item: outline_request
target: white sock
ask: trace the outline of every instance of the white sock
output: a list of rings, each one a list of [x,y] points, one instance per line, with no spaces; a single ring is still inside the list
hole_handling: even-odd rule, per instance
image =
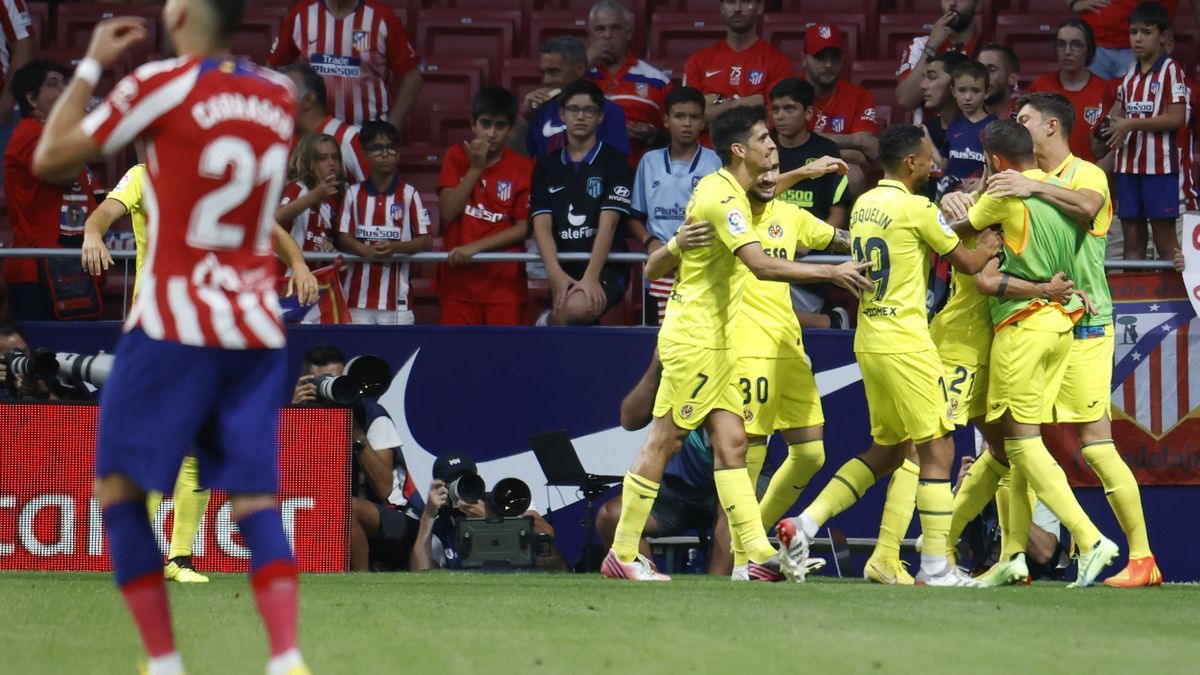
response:
[[[928,555],[921,553],[921,569],[931,576],[937,576],[943,574],[949,566],[948,559],[945,555],[938,556],[934,555]]]
[[[266,671],[267,675],[286,675],[290,669],[303,664],[303,659],[299,650],[294,648],[269,660]]]
[[[147,665],[147,671],[148,675],[182,675],[184,671],[182,659],[178,652],[174,652],[168,655],[149,659]]]
[[[542,314],[538,318],[535,323],[536,326],[549,326],[549,318],[551,314],[551,310],[544,310]]]
[[[810,544],[815,539],[820,527],[818,523],[805,511],[798,518],[801,529]]]

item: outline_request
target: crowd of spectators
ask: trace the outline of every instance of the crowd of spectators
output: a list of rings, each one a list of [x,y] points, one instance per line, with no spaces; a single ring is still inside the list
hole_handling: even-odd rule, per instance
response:
[[[929,197],[977,187],[985,165],[979,134],[991,120],[1013,116],[1018,95],[1038,91],[1063,92],[1077,109],[1071,149],[1079,157],[1100,162],[1114,177],[1117,214],[1122,224],[1110,238],[1110,257],[1180,259],[1177,215],[1197,206],[1195,97],[1200,92],[1172,53],[1179,0],[1071,0],[1054,36],[1058,65],[1056,72],[1024,73],[1021,53],[991,42],[983,18],[988,0],[942,0],[926,34],[915,35],[900,55],[890,119],[880,116],[873,93],[853,82],[845,27],[819,22],[807,26],[801,53],[784,54],[761,35],[766,0],[712,0],[725,25],[725,37],[688,57],[680,83],[645,59],[633,44],[639,17],[618,0],[598,0],[586,14],[587,39],[566,35],[549,38],[536,50],[542,85],[522,97],[494,85],[475,90],[470,110],[471,139],[443,151],[435,196],[439,223],[397,161],[407,139],[405,121],[422,91],[421,59],[402,20],[384,0],[299,0],[283,22],[267,63],[289,75],[297,86],[299,142],[278,218],[306,251],[340,251],[363,257],[343,272],[343,288],[354,323],[407,324],[415,321],[411,265],[395,256],[437,248],[450,254],[432,276],[442,324],[511,325],[532,323],[529,276],[545,276],[550,294],[538,323],[586,326],[623,302],[647,302],[649,317],[661,316],[671,279],[644,285],[632,266],[608,261],[612,252],[653,250],[668,240],[682,221],[691,186],[718,166],[703,126],[723,110],[744,105],[767,107],[777,141],[782,175],[815,161],[843,160],[846,170],[791,184],[781,197],[844,229],[853,199],[878,178],[878,129],[907,115],[925,127],[938,153]],[[15,247],[76,247],[104,189],[87,171],[71,185],[52,185],[34,179],[28,165],[44,120],[69,74],[64,65],[32,58],[30,19],[21,0],[4,0],[0,48],[6,55],[0,111],[8,215]],[[17,319],[66,318],[54,298],[62,271],[32,259],[4,262],[8,311]],[[795,293],[795,307],[806,327],[849,327],[848,299],[818,288]],[[541,266],[477,261],[479,253],[540,251]],[[590,253],[590,262],[559,262],[559,252]],[[1188,0],[1200,20],[1200,0]]]

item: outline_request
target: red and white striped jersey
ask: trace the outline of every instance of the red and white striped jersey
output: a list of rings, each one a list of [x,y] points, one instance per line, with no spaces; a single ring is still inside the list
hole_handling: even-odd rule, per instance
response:
[[[1200,210],[1200,169],[1197,165],[1196,146],[1198,138],[1197,133],[1197,106],[1200,102],[1200,89],[1196,82],[1185,76],[1185,84],[1187,88],[1187,100],[1184,126],[1178,131],[1179,171],[1180,201],[1181,209],[1191,211]]]
[[[318,128],[317,132],[329,135],[337,141],[340,148],[346,179],[350,182],[363,182],[369,174],[369,170],[364,149],[359,138],[360,126],[350,124],[328,115]]]
[[[31,24],[31,18],[23,0],[3,0],[2,7],[0,11],[0,28],[4,32],[0,41],[0,90],[7,84],[10,68],[11,50],[9,45],[19,41],[34,37],[35,32]]]
[[[334,198],[329,198],[316,208],[307,209],[299,215],[287,226],[291,235],[303,251],[321,251],[324,243],[328,242],[332,244],[336,229],[335,225],[338,207]],[[284,189],[281,206],[303,197],[310,190],[301,182],[297,181],[288,184]]]
[[[140,275],[141,288],[125,329],[139,327],[151,338],[194,346],[230,349],[283,348],[285,344],[275,287],[276,267],[272,244],[274,217],[286,181],[287,161],[294,134],[295,92],[291,79],[242,59],[188,57],[147,63],[117,84],[106,100],[84,119],[81,126],[105,154],[112,154],[137,139],[144,150],[148,179],[143,187],[149,245]]]
[[[1146,74],[1142,74],[1139,62],[1135,61],[1123,77],[1117,91],[1115,106],[1122,110],[1127,119],[1145,119],[1164,115],[1171,104],[1186,104],[1188,96],[1182,68],[1165,53]],[[1123,146],[1117,149],[1114,170],[1118,173],[1149,175],[1162,175],[1176,173],[1178,169],[1176,131],[1160,132],[1133,131]]]
[[[338,232],[350,234],[363,243],[397,241],[409,241],[417,236],[430,234],[430,217],[414,187],[397,179],[392,190],[379,192],[370,181],[349,186],[343,203]],[[409,263],[389,262],[351,263],[347,270],[344,286],[349,307],[359,309],[393,310],[410,308]]]
[[[323,77],[327,90],[328,111],[335,117],[356,124],[386,117],[391,108],[391,80],[418,67],[420,59],[407,37],[403,23],[386,3],[379,0],[360,0],[355,10],[345,18],[337,19],[322,0],[308,0],[296,4],[283,24],[268,61],[273,68],[305,60]]]

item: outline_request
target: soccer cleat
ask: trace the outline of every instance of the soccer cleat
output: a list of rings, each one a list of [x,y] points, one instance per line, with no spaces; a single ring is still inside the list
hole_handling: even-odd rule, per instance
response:
[[[1106,586],[1121,588],[1129,588],[1159,586],[1163,583],[1163,577],[1152,555],[1140,558],[1130,558],[1127,566],[1120,572],[1104,580]]]
[[[632,562],[626,563],[619,560],[614,551],[610,550],[602,563],[601,574],[609,578],[636,581],[670,581],[671,577],[659,572],[652,561],[640,554]]]
[[[1030,577],[1024,553],[1017,553],[1010,560],[996,563],[988,571],[976,578],[987,587],[996,587],[1029,583]]]
[[[769,582],[780,582],[792,578],[787,576],[781,571],[782,561],[785,557],[780,553],[776,553],[773,557],[766,562],[761,564],[752,561],[748,562],[747,569],[748,576],[750,581]]]
[[[1119,553],[1119,548],[1115,543],[1102,535],[1100,541],[1087,553],[1082,553],[1077,557],[1078,567],[1077,581],[1068,586],[1072,588],[1079,588],[1091,586],[1104,568],[1108,566]]]
[[[921,585],[951,587],[984,588],[984,584],[973,578],[961,567],[947,565],[941,573],[934,575],[927,574],[924,569],[920,570],[915,579],[915,584]]]
[[[210,578],[197,572],[192,565],[190,556],[187,557],[178,557],[170,560],[164,570],[164,577],[168,580],[183,583],[207,583]]]
[[[748,565],[738,565],[733,568],[731,575],[731,580],[736,582],[739,581],[750,581]]]
[[[885,559],[872,556],[867,562],[864,568],[864,578],[876,583],[887,585],[913,585],[916,580],[903,568],[908,564],[897,559]]]
[[[776,526],[776,534],[778,541],[784,546],[780,556],[781,570],[790,580],[803,582],[808,571],[807,563],[810,550],[810,542],[807,536],[797,523],[798,518],[780,520]]]

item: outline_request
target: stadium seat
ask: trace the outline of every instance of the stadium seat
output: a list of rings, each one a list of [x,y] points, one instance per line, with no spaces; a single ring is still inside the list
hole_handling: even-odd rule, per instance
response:
[[[101,2],[97,3],[63,3],[58,5],[55,43],[63,48],[84,49],[88,46],[95,25],[101,20],[115,16],[139,16],[145,19],[148,34],[145,42],[130,52],[134,62],[140,64],[146,60],[146,56],[158,50],[159,43],[159,19],[161,7],[154,5],[132,5],[114,2]]]
[[[1033,81],[1046,74],[1059,71],[1057,61],[1026,61],[1022,57],[1021,68],[1018,79],[1018,91],[1022,93],[1028,92],[1029,88]]]
[[[893,123],[892,122],[891,117],[893,113],[893,107],[888,105],[876,105],[876,119],[880,133]]]
[[[665,58],[656,59],[652,65],[658,68],[671,79],[673,83],[681,84],[683,80],[687,57],[683,57]]]
[[[861,14],[865,17],[876,17],[879,12],[880,0],[782,0],[780,8],[782,12],[811,14],[842,13]]]
[[[533,12],[527,27],[528,39],[525,53],[530,56],[539,55],[541,46],[554,37],[569,35],[576,37],[587,43],[587,16],[573,11],[551,11],[549,12]]]
[[[437,105],[469,105],[474,95],[482,86],[491,65],[484,58],[437,58],[429,57],[424,60],[422,67],[423,87],[412,108],[405,138],[442,145],[443,141],[433,133],[437,128],[438,117],[434,110]]]
[[[875,58],[892,61],[894,66],[898,66],[904,51],[909,45],[914,37],[928,35],[936,18],[930,18],[908,15],[887,14],[879,17],[877,44]]]
[[[422,140],[443,148],[469,140],[474,137],[471,127],[471,118],[472,108],[470,99],[463,101],[455,99],[447,102],[434,101],[428,110],[428,115],[423,121],[423,126],[417,126],[415,117],[410,122],[406,138]]]
[[[719,16],[714,19],[699,19],[692,13],[670,13],[660,12],[654,14],[651,22],[649,40],[649,61],[653,62],[657,59],[682,58],[686,60],[692,54],[710,46],[726,36],[726,28]]]
[[[535,57],[528,58],[506,58],[503,63],[501,85],[513,93],[517,98],[519,106],[523,101],[526,95],[531,92],[542,87],[539,58]]]
[[[1056,30],[1060,20],[1054,16],[1044,16],[1040,15],[1030,16],[1007,14],[997,17],[994,41],[1015,51],[1022,60],[1037,61],[1056,61],[1057,57],[1055,40]]]
[[[35,48],[44,48],[53,44],[52,25],[50,21],[50,11],[48,3],[42,2],[27,2],[26,6],[31,20],[31,25],[35,32],[34,44]]]
[[[896,75],[897,64],[893,61],[887,60],[855,61],[851,72],[850,81],[868,90],[875,97],[876,105],[889,107],[893,110],[901,110],[895,99]]]
[[[843,66],[848,70],[854,61],[861,57],[860,45],[867,41],[868,22],[866,16],[849,14],[808,15],[803,16],[781,14],[770,14],[763,18],[763,38],[782,52],[802,71],[804,35],[808,28],[819,23],[833,25],[841,29],[846,42],[846,49],[843,56]]]
[[[231,40],[231,51],[236,55],[247,57],[256,63],[265,64],[275,40],[279,35],[280,29],[289,12],[289,7],[279,4],[256,5],[247,8],[242,22]]]
[[[428,144],[411,144],[401,148],[398,157],[398,173],[403,180],[417,188],[423,194],[435,194],[444,148]]]
[[[522,18],[519,11],[496,11],[464,13],[459,10],[423,10],[416,28],[417,48],[424,57],[476,57],[488,59],[492,67],[488,81],[500,81],[500,65],[505,57],[516,55],[514,37],[522,30]]]

